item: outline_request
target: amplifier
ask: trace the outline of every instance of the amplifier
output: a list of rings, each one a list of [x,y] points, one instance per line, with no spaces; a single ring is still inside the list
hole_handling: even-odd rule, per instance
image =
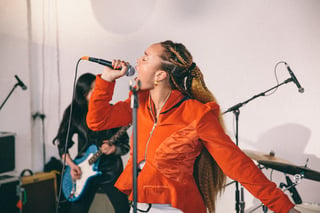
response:
[[[37,173],[33,175],[27,176],[21,176],[21,183],[20,187],[22,206],[22,213],[56,213],[56,174],[52,172],[47,172],[43,173]]]
[[[4,132],[0,132],[0,173],[9,172],[14,170],[15,168],[15,135],[14,133]]]
[[[19,187],[19,178],[14,176],[8,175],[1,175],[0,178],[0,212],[3,213],[19,213],[19,209],[16,207],[17,201],[18,203],[19,197],[17,191]]]

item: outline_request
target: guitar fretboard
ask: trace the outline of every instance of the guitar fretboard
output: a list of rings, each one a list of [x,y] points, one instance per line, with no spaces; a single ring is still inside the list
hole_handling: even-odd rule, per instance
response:
[[[103,154],[100,148],[88,161],[89,163],[89,165],[91,165],[96,162],[97,159]]]

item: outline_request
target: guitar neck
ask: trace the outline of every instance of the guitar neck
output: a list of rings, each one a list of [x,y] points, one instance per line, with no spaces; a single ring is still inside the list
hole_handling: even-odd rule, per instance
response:
[[[89,165],[91,165],[96,162],[99,157],[103,154],[100,148],[88,161],[89,163]]]
[[[109,145],[114,145],[117,140],[125,133],[126,133],[127,129],[131,126],[129,124],[128,126],[124,126],[119,129],[107,142]],[[90,165],[96,162],[97,160],[103,153],[100,148],[88,161]]]

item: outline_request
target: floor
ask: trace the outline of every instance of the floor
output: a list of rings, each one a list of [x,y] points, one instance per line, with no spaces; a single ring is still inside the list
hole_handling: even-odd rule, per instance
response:
[[[115,213],[111,203],[107,196],[105,194],[101,193],[96,193],[95,197],[93,201],[89,210],[89,213]]]

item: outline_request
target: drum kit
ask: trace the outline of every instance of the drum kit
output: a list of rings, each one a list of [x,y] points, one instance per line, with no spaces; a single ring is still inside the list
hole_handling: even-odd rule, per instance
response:
[[[304,213],[309,213],[320,212],[320,206],[317,204],[313,204],[303,203],[300,196],[295,187],[299,183],[300,183],[302,179],[307,179],[315,181],[320,181],[320,172],[311,169],[307,167],[307,165],[303,166],[299,166],[292,163],[288,161],[275,156],[274,151],[267,154],[258,151],[246,150],[242,150],[247,156],[258,163],[258,167],[261,169],[265,168],[269,168],[278,171],[285,173],[283,174],[289,174],[294,176],[294,180],[293,183],[288,175],[286,177],[287,184],[280,183],[280,188],[284,191],[289,191],[291,196],[293,200],[296,205],[296,209],[297,209]]]

